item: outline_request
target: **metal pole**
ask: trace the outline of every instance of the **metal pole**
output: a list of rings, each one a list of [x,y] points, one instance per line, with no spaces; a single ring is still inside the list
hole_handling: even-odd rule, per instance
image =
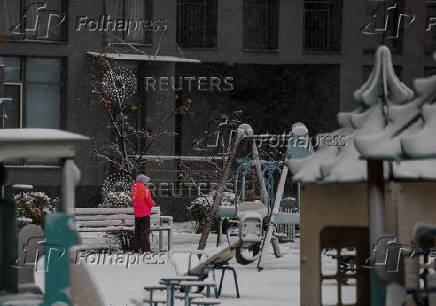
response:
[[[73,159],[66,159],[63,164],[62,183],[62,212],[69,214],[74,215],[75,197],[75,187],[80,180],[81,176],[80,171],[74,163]]]
[[[4,65],[0,65],[0,97],[3,97],[4,95],[4,79],[5,67]],[[1,188],[0,192],[1,194],[1,199],[5,199],[5,194],[4,185],[6,182],[5,180],[1,182]],[[4,164],[2,161],[0,164],[0,171],[3,173],[0,173],[1,178],[2,176],[4,179],[6,175],[5,171]],[[3,119],[3,123],[2,125],[4,129],[4,117]],[[3,118],[4,111],[3,109],[2,116]]]
[[[385,210],[384,187],[384,176],[383,161],[367,160],[368,186],[368,198],[369,218],[370,240],[370,250],[373,250],[378,240],[385,233]],[[385,305],[385,288],[379,277],[374,269],[370,270],[371,305],[376,306]]]

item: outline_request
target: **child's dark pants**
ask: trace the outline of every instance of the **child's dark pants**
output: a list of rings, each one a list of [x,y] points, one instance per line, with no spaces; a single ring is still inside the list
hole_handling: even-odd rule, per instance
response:
[[[141,250],[146,252],[150,251],[150,243],[149,239],[150,229],[150,216],[145,216],[143,217],[135,217],[135,226],[134,247],[136,249],[141,249]]]

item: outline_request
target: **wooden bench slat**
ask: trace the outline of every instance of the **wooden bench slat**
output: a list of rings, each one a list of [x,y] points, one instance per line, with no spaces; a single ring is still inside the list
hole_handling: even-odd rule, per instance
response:
[[[133,227],[123,226],[112,226],[108,227],[82,227],[78,230],[81,232],[109,232],[128,231],[134,231],[134,225]],[[151,226],[150,231],[170,231],[172,227],[158,227],[154,228],[152,227]]]
[[[104,221],[79,221],[76,223],[80,226],[78,227],[97,227],[116,226],[125,225],[125,221],[124,223],[123,220],[106,220]]]
[[[133,212],[133,207],[130,207],[126,208],[75,208],[75,214],[78,215],[109,215],[124,214],[133,215],[134,211]],[[154,213],[159,213],[160,215],[160,207],[156,206],[151,208],[151,212]]]
[[[90,227],[80,228],[80,232],[111,232],[130,231],[134,231],[134,227],[127,227],[121,226],[119,227],[98,227],[92,228]]]
[[[119,220],[130,219],[134,220],[134,215],[122,214],[119,214],[115,215],[76,215],[75,218],[76,221],[89,221],[87,220],[96,221],[103,220],[101,221],[108,220]]]

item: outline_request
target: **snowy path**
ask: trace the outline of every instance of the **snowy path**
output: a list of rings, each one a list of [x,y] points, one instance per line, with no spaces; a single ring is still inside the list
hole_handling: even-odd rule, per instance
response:
[[[238,272],[238,276],[241,298],[237,299],[231,273],[226,272],[221,299],[221,305],[249,306],[264,305],[278,306],[283,305],[299,305],[299,244],[281,244],[282,258],[276,259],[272,254],[272,248],[270,257],[266,263],[265,270],[257,273],[256,263],[245,266],[240,265],[232,261]],[[126,269],[125,265],[91,265],[91,270],[99,289],[104,297],[106,305],[144,305],[141,301],[145,296],[144,285],[156,285],[162,277],[175,275],[174,267],[167,259],[165,264],[149,264],[143,263],[132,265]],[[173,249],[180,250],[187,250],[196,248],[200,235],[184,232],[182,226],[174,234],[174,244]],[[211,235],[207,245],[214,246],[216,242],[216,235]],[[176,305],[184,305],[180,300]]]

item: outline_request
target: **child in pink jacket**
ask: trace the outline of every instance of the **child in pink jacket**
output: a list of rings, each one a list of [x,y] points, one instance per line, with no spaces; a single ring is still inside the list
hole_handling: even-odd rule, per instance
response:
[[[152,199],[151,194],[146,185],[151,179],[143,174],[139,174],[132,188],[132,197],[134,210],[135,220],[135,233],[133,241],[133,248],[137,250],[138,249],[144,252],[150,252],[150,243],[149,239],[150,229],[150,222],[151,208],[156,205]]]

